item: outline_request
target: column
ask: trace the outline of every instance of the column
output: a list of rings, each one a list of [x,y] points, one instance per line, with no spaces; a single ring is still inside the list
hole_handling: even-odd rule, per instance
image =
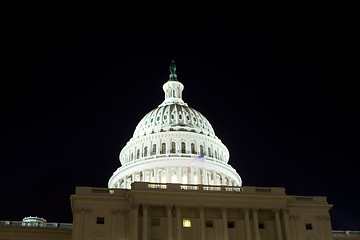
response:
[[[260,240],[259,224],[258,219],[258,210],[259,209],[255,208],[253,210],[252,208],[253,218],[254,225],[255,235],[255,240]]]
[[[180,167],[178,167],[177,178],[177,182],[180,183],[182,182],[182,168]]]
[[[139,206],[136,204],[134,204],[133,207],[133,238],[131,239],[135,240],[138,240],[138,212]]]
[[[194,184],[194,170],[191,166],[190,168],[190,175],[189,184]]]
[[[290,229],[289,219],[288,210],[286,209],[282,209],[283,218],[284,220],[285,234],[286,240],[291,240],[291,236]]]
[[[249,212],[249,208],[244,208],[244,212],[245,224],[246,236],[246,240],[251,240],[251,234],[250,225]]]
[[[207,173],[205,168],[203,168],[202,173],[202,184],[204,185],[208,185],[207,180]]]
[[[166,183],[171,183],[171,174],[170,169],[168,166],[166,169]]]
[[[298,234],[297,229],[296,222],[299,217],[294,215],[290,215],[289,218],[290,216],[290,221],[292,228],[292,234],[293,232],[292,238],[293,240],[297,240],[298,238]]]
[[[110,239],[115,239],[116,237],[116,232],[117,216],[118,210],[114,209],[112,209],[111,211],[110,209],[111,217],[111,228]]]
[[[279,240],[283,240],[282,236],[281,227],[280,219],[279,214],[279,209],[273,209],[273,211],[275,215],[276,229],[277,235],[277,239]]]
[[[222,239],[227,240],[229,239],[228,230],[227,214],[227,212],[226,208],[222,208],[221,210],[222,214],[223,226],[223,231],[224,235],[223,236],[224,238]]]
[[[204,207],[199,207],[199,211],[200,223],[200,240],[206,240],[205,227],[205,222],[204,211]]]
[[[176,234],[177,238],[175,239],[180,240],[181,240],[182,223],[181,220],[181,210],[180,206],[176,206],[176,220],[177,232]]]
[[[154,170],[154,182],[159,183],[160,182],[159,179],[159,170],[160,169],[156,168]]]
[[[215,185],[220,185],[219,182],[218,174],[215,172],[213,172],[214,184]]]
[[[142,220],[142,240],[147,240],[148,232],[147,227],[148,229],[148,205],[146,204],[142,204],[142,209],[143,213]]]
[[[167,205],[166,207],[167,217],[167,238],[168,240],[172,240],[173,239],[172,234],[172,207],[171,205]]]

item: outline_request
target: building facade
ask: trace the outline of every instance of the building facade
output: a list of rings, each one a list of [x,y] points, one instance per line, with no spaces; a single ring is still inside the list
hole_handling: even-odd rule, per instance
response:
[[[332,231],[329,212],[332,206],[327,202],[326,197],[316,196],[300,196],[286,195],[284,188],[275,188],[243,186],[240,175],[228,163],[230,155],[226,147],[216,135],[209,121],[201,113],[187,105],[182,98],[183,84],[177,80],[176,65],[171,62],[169,81],[163,85],[165,99],[161,104],[143,117],[138,124],[132,137],[120,153],[119,158],[121,165],[110,177],[107,188],[77,187],[75,193],[71,197],[71,204],[73,215],[73,224],[46,223],[44,219],[25,219],[21,222],[7,221],[0,221],[0,240],[5,239],[119,240],[236,240],[321,240],[360,239],[360,232]]]

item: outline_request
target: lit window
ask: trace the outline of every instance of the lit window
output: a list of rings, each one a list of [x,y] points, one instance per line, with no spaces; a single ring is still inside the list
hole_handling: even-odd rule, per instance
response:
[[[313,228],[312,229],[312,224],[311,223],[307,223],[306,225],[305,223],[306,230],[312,230]]]
[[[183,227],[188,228],[192,227],[191,226],[191,220],[187,219],[183,219]]]
[[[104,224],[104,217],[97,217],[96,224]]]

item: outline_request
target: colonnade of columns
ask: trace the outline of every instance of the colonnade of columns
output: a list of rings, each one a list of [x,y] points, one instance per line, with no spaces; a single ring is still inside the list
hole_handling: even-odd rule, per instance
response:
[[[115,188],[130,188],[132,182],[139,181],[144,182],[167,183],[197,184],[210,185],[218,185],[235,186],[237,185],[235,181],[229,177],[223,174],[213,170],[208,170],[204,168],[180,167],[162,167],[164,168],[159,168],[144,170],[139,172],[135,172],[130,175],[125,176],[118,180],[114,185]]]
[[[246,240],[261,240],[260,235],[258,213],[258,208],[242,208],[240,211],[244,216]],[[172,222],[173,218],[172,213],[173,205],[165,205],[166,215],[166,231],[165,235],[167,240],[181,240],[182,229],[183,227],[181,211],[181,206],[175,206],[176,235],[173,234],[174,231]],[[272,209],[275,218],[276,240],[284,240],[282,239],[290,240],[292,235],[290,233],[290,221],[287,209]],[[146,240],[148,239],[148,204],[142,204],[141,206],[142,210],[141,239]],[[139,205],[134,205],[132,208],[132,227],[133,225],[132,234],[132,239],[137,240],[139,231],[138,227]],[[221,208],[222,223],[221,225],[223,236],[220,238],[224,240],[229,240],[228,223],[228,208]],[[205,207],[198,207],[198,211],[200,223],[200,240],[205,240],[206,236],[205,211]],[[282,227],[280,219],[280,215],[282,216],[284,223]],[[253,230],[251,227],[251,220],[253,223]],[[252,215],[252,219],[250,219],[250,215]]]

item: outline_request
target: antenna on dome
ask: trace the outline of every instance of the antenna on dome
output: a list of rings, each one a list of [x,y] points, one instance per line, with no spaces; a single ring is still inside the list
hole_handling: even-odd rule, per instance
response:
[[[176,65],[174,60],[172,60],[170,64],[169,71],[170,71],[169,80],[170,81],[177,81],[176,69]]]

